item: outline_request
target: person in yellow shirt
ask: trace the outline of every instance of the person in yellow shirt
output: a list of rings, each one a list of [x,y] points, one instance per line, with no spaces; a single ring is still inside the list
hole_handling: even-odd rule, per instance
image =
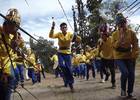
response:
[[[114,52],[114,56],[115,62],[119,67],[121,74],[121,96],[124,97],[128,96],[131,100],[136,100],[136,98],[133,94],[133,90],[135,77],[135,61],[137,58],[139,54],[138,41],[137,36],[136,38],[136,33],[130,29],[127,28],[127,21],[125,17],[121,14],[118,14],[116,17],[116,23],[117,29],[112,35],[112,41]],[[128,83],[128,88],[125,87],[127,86],[126,84]],[[127,91],[127,95],[126,93]]]
[[[101,58],[99,54],[99,49],[97,47],[97,45],[96,45],[92,52],[93,52],[95,57],[94,62],[95,68],[97,69],[97,73],[100,72],[101,66]],[[101,82],[103,83],[104,82],[104,78]],[[100,74],[101,76],[101,73]]]
[[[40,65],[38,66],[41,66],[41,73],[44,79],[46,79],[45,69],[40,56],[38,55],[36,55],[36,60],[37,58],[36,63]]]
[[[36,62],[35,55],[31,49],[28,49],[27,52],[27,58],[25,58],[29,61],[27,62],[28,64],[28,75],[32,80],[33,86],[37,81],[37,79],[35,75],[36,66],[35,68]]]
[[[54,65],[53,63],[53,68],[55,72],[55,77],[58,78],[59,74],[61,77],[61,71],[58,65],[58,58],[57,54],[55,54],[51,57],[51,61],[53,61]]]
[[[99,46],[99,49],[101,57],[101,71],[106,75],[105,80],[106,81],[107,81],[110,75],[111,72],[111,81],[113,90],[115,87],[116,89],[115,78],[115,68],[114,63],[113,54],[112,39],[111,41],[112,37],[111,35],[110,37],[107,31],[107,27],[106,23],[100,26],[100,33],[101,37],[99,42],[100,42],[98,46]],[[103,77],[103,73],[101,77],[102,79]],[[110,73],[107,71],[110,70]]]
[[[92,49],[89,45],[86,45],[85,51],[86,61],[86,68],[87,66],[86,70],[87,68],[86,73],[86,78],[88,81],[89,77],[89,70],[91,69],[92,70],[92,74],[93,80],[96,76],[95,71],[94,61],[95,57],[95,55]]]
[[[25,77],[26,81],[29,81],[30,79],[28,75],[28,62],[25,60],[24,59],[24,63],[25,71],[24,69],[25,73]],[[26,57],[27,55],[25,53],[25,59]]]
[[[42,66],[41,62],[39,61],[39,57],[36,57],[36,62],[35,67],[34,71],[35,69],[35,74],[37,82],[41,83],[41,74],[42,70],[43,70],[41,66]]]
[[[62,31],[54,34],[55,22],[53,22],[52,25],[51,32],[50,30],[49,37],[52,38],[57,38],[58,40],[58,44],[59,48],[58,51],[58,59],[59,65],[64,75],[65,83],[63,83],[67,86],[68,84],[71,90],[72,93],[74,89],[73,87],[74,79],[72,74],[71,65],[71,45],[72,41],[80,42],[81,38],[80,37],[76,35],[71,33],[72,32],[67,32],[67,24],[65,23],[61,23],[60,26],[60,30]]]
[[[18,52],[15,52],[17,56],[16,57],[15,59],[16,65],[17,66],[15,70],[16,71],[16,75],[15,76],[18,84],[19,80],[22,87],[24,86],[24,66],[25,68],[24,63],[24,53],[23,55],[22,50],[24,46],[24,42],[23,38],[22,38],[20,33],[18,31],[16,38],[15,36],[12,43],[14,47],[15,45],[16,49],[14,50]]]
[[[6,17],[6,18],[10,21],[4,20],[3,25],[0,30],[0,100],[11,100],[11,94],[13,89],[15,89],[15,80],[14,75],[15,77],[14,68],[14,64],[12,60],[14,59],[14,54],[13,49],[9,46],[12,42],[11,40],[16,34],[18,30],[18,29],[15,24],[20,25],[20,16],[18,12],[18,10],[13,8],[14,9],[9,9],[7,14]],[[8,46],[7,44],[8,44],[9,44]]]
[[[80,51],[80,55],[79,53],[78,57],[80,64],[79,63],[80,71],[80,77],[84,79],[86,78],[87,73],[85,72],[87,72],[86,59],[86,55],[84,54],[84,50],[82,48]]]
[[[77,54],[75,53],[73,53],[72,57],[72,61],[73,73],[75,77],[76,75],[79,79],[80,72],[79,63],[79,59]]]

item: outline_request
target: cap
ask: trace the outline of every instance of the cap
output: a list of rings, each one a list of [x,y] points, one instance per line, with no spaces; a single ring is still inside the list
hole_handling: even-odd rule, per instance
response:
[[[21,20],[18,10],[14,8],[10,8],[12,9],[9,9],[6,15],[6,18],[13,22],[15,22],[15,24],[20,25],[21,21]]]
[[[126,23],[126,19],[123,15],[122,13],[118,13],[115,19],[115,20],[116,25],[123,24],[121,23]]]

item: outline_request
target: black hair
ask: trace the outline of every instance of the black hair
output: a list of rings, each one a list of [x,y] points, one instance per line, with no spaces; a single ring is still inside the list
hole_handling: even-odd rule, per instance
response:
[[[66,26],[68,25],[64,22],[60,24],[60,27],[65,26],[66,24]]]

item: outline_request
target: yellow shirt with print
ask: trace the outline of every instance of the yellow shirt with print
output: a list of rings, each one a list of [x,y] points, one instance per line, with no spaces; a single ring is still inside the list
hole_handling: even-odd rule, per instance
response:
[[[94,58],[101,60],[99,59],[101,59],[99,51],[99,50],[98,46],[97,48],[93,49],[91,52]]]
[[[2,34],[0,34],[0,69],[1,69],[4,71],[2,72],[8,75],[9,75],[13,74],[11,72],[11,62],[9,58],[9,56],[7,52],[7,50],[4,43],[2,38]],[[9,34],[11,35],[8,34],[3,35],[5,36],[5,39],[6,43],[10,45],[11,44],[11,40],[13,37],[13,35]],[[13,54],[14,56],[14,54],[13,50],[7,45],[9,54],[10,54],[11,60],[15,59],[14,58]],[[13,63],[13,67],[16,67],[15,63]]]
[[[131,30],[127,29],[125,33],[124,42],[123,48],[130,48],[131,46],[131,50],[127,52],[121,52],[116,50],[119,46],[120,48],[120,43],[121,45],[120,40],[120,35],[118,30],[114,32],[113,31],[112,38],[112,43],[114,51],[114,59],[136,59],[138,57],[139,51],[138,44],[138,40],[136,36],[136,33]]]
[[[35,68],[36,63],[35,58],[35,56],[33,52],[32,54],[28,55],[27,58],[28,61],[27,62],[29,67],[27,68]]]
[[[85,53],[86,59],[86,63],[90,63],[90,61],[93,57],[93,55],[89,52],[91,51],[86,51]]]
[[[100,54],[101,58],[108,59],[113,59],[113,49],[112,42],[112,38],[113,37],[109,36],[106,41],[101,41],[103,42],[101,46],[99,46]]]
[[[22,55],[20,55],[16,52],[17,57],[15,58],[15,62],[18,64],[23,64],[24,62],[24,57],[23,59]],[[23,49],[24,45],[24,41],[23,41],[17,46],[21,49]],[[22,53],[22,50],[21,51]]]
[[[72,65],[74,65],[78,66],[80,62],[79,61],[78,56],[74,56],[73,58],[72,56]]]
[[[87,58],[86,59],[86,55],[82,54],[79,54],[79,58],[78,56],[79,60],[80,63],[85,63]]]
[[[58,52],[66,54],[71,54],[71,43],[74,35],[70,32],[66,32],[68,33],[65,35],[63,33],[59,32],[54,34],[54,32],[52,29],[49,34],[49,37],[52,38],[58,38],[58,42],[59,48]],[[77,35],[76,40],[80,40],[82,39],[78,36]]]

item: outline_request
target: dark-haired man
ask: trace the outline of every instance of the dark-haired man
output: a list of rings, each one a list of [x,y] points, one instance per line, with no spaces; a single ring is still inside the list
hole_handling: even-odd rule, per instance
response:
[[[17,29],[16,25],[20,25],[20,17],[17,9],[9,9],[8,12],[10,13],[7,13],[6,18],[10,21],[5,20],[2,27],[1,26],[0,33],[0,100],[11,100],[10,97],[11,97],[12,89],[14,89],[14,65],[13,67],[14,63],[10,60],[13,60],[13,57],[14,53],[12,48],[7,45],[7,44],[11,45],[12,44],[12,40],[17,34],[18,27]]]
[[[121,74],[121,96],[124,97],[126,96],[126,85],[128,81],[128,87],[127,91],[128,95],[128,98],[133,99],[137,99],[133,96],[132,92],[133,93],[134,82],[135,78],[135,61],[138,56],[139,51],[138,46],[138,40],[135,33],[131,30],[127,28],[127,23],[126,19],[122,14],[118,14],[116,18],[116,24],[118,29],[112,34],[112,42],[114,50],[114,58],[116,63],[119,67]]]
[[[64,77],[63,75],[64,81],[65,86],[69,85],[70,88],[73,93],[74,88],[73,90],[73,87],[74,79],[72,74],[71,65],[71,43],[73,40],[74,39],[76,40],[74,41],[80,42],[81,38],[78,36],[74,35],[70,32],[67,32],[67,24],[65,23],[61,23],[60,26],[60,30],[62,31],[54,34],[55,22],[53,22],[52,25],[51,30],[49,34],[49,37],[52,38],[58,38],[58,47],[59,45],[58,54],[58,59],[59,65],[62,71],[63,71]]]

